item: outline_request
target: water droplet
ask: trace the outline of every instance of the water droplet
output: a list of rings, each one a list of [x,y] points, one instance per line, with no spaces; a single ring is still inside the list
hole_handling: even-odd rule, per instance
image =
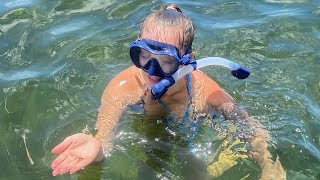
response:
[[[292,98],[289,96],[285,95],[284,97],[286,101],[290,100]]]
[[[302,131],[301,129],[297,128],[294,130],[299,133],[303,132]]]

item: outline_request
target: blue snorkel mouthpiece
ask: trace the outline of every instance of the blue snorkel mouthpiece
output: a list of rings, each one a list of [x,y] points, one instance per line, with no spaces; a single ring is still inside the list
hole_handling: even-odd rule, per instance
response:
[[[168,89],[170,87],[175,83],[175,81],[172,76],[168,76],[170,77],[166,77],[157,83],[153,84],[151,90],[151,95],[152,93],[151,99],[154,100],[160,99],[161,97]]]
[[[232,70],[231,73],[233,76],[238,78],[239,79],[245,79],[250,75],[250,71],[246,68],[241,66],[238,70]]]
[[[217,65],[226,67],[230,69],[233,76],[239,79],[243,79],[247,78],[250,74],[250,71],[246,68],[234,62],[224,58],[218,57],[206,57],[208,58],[203,58],[196,61],[190,61],[193,62],[180,68],[171,76],[167,76],[163,79],[157,83],[156,83],[152,86],[151,91],[152,96],[151,99],[155,100],[160,99],[163,94],[178,80],[183,77],[187,74],[197,69],[210,65]]]

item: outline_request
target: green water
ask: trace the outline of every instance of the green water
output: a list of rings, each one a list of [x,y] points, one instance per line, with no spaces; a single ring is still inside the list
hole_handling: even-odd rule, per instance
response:
[[[227,0],[207,1],[147,1],[135,0],[131,1],[99,0],[2,0],[0,4],[0,167],[0,179],[167,179],[208,179],[201,159],[191,155],[186,147],[180,144],[180,140],[164,133],[164,125],[153,122],[142,123],[138,112],[128,110],[123,116],[118,128],[114,151],[106,160],[101,163],[91,165],[77,174],[52,177],[50,165],[55,156],[50,153],[51,149],[67,136],[81,131],[86,125],[93,132],[101,95],[106,85],[114,75],[131,65],[128,54],[128,44],[137,37],[137,31],[130,21],[140,22],[150,11],[165,3],[177,3],[187,15],[191,17],[196,27],[196,34],[194,46],[198,58],[206,56],[219,56],[234,60],[250,69],[253,73],[248,79],[240,81],[230,76],[228,70],[218,67],[204,68],[204,72],[214,79],[271,132],[273,138],[269,148],[273,155],[279,157],[289,179],[320,179],[320,75],[320,2],[316,0],[245,0],[231,1]],[[250,159],[239,163],[216,179],[257,179],[260,171],[256,163]],[[31,156],[35,164],[31,165],[27,157],[22,137],[23,130],[27,138],[27,145]]]

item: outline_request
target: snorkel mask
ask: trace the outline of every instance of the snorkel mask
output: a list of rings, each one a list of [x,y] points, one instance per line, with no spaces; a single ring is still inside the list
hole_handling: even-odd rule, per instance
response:
[[[179,51],[175,46],[168,44],[148,39],[139,39],[135,41],[130,44],[130,56],[132,61],[135,66],[145,71],[151,76],[157,76],[163,78],[172,76],[178,69],[180,65],[185,65],[195,63],[190,56],[191,49],[190,47],[182,57]],[[151,56],[154,58],[150,58],[150,54],[154,54]]]
[[[163,78],[162,80],[152,85],[151,92],[153,100],[159,100],[164,93],[179,79],[191,72],[202,67],[210,65],[218,65],[226,67],[230,69],[233,76],[237,77],[239,79],[243,79],[247,78],[250,74],[249,70],[243,67],[232,61],[223,58],[217,57],[211,57],[205,58],[195,61],[190,57],[191,49],[190,47],[186,52],[185,55],[181,56],[179,50],[175,46],[168,44],[148,39],[138,39],[130,44],[130,54],[131,60],[135,66],[145,71],[151,76],[157,76]],[[150,53],[154,55],[152,56],[157,58],[149,58]],[[183,65],[183,67],[179,68],[180,65]]]

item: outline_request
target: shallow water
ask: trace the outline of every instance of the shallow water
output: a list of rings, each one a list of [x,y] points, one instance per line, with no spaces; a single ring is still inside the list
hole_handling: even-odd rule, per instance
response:
[[[218,67],[204,68],[205,73],[214,79],[271,132],[273,138],[269,148],[273,155],[279,157],[289,179],[320,179],[320,75],[320,2],[316,0],[287,0],[191,1],[157,1],[55,0],[50,1],[30,0],[2,0],[0,6],[0,128],[2,136],[0,138],[0,166],[1,172],[0,179],[167,179],[199,179],[210,178],[205,173],[202,160],[189,153],[187,145],[176,136],[169,135],[165,129],[165,123],[149,122],[142,123],[143,117],[136,111],[129,111],[124,114],[118,128],[115,149],[105,162],[92,165],[79,173],[55,177],[51,176],[50,164],[54,156],[50,152],[53,147],[67,136],[81,131],[86,125],[93,132],[101,95],[106,85],[115,74],[131,65],[128,54],[128,44],[137,37],[137,31],[130,21],[140,22],[152,10],[164,3],[178,3],[182,9],[194,22],[197,30],[194,45],[198,58],[209,56],[219,56],[234,60],[250,69],[253,73],[248,79],[240,81],[230,76],[228,70]],[[250,159],[237,164],[216,179],[257,179],[260,171],[257,165]],[[215,131],[204,127],[200,134],[204,140],[214,138]],[[21,135],[25,132],[28,149],[35,164],[30,165]]]

